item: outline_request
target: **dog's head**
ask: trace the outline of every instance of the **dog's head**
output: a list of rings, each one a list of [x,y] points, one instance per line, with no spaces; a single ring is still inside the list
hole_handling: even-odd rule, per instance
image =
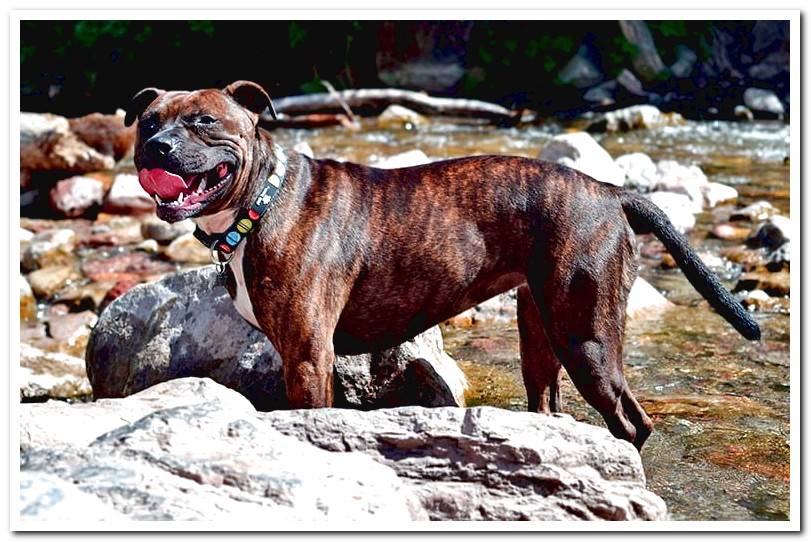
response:
[[[275,113],[269,96],[259,85],[246,81],[237,81],[223,89],[207,89],[195,91],[165,91],[153,88],[145,88],[136,94],[127,110],[125,124],[129,127],[137,118],[138,125],[134,157],[141,185],[156,200],[158,216],[165,221],[172,222],[195,216],[213,213],[233,204],[240,188],[245,186],[245,176],[250,174],[259,115],[268,108],[275,118]]]

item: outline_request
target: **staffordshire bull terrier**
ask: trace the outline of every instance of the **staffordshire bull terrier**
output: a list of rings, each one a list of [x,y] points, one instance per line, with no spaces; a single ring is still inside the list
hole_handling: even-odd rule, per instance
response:
[[[259,114],[274,110],[268,94],[254,82],[238,81],[221,90],[169,91],[147,88],[136,94],[128,110],[126,124],[139,120],[134,158],[142,186],[156,200],[158,216],[169,223],[191,217],[198,225],[197,235],[227,272],[227,287],[241,316],[265,333],[281,355],[287,396],[292,408],[329,407],[333,399],[333,363],[336,354],[355,354],[390,348],[504,291],[517,287],[522,370],[530,411],[553,412],[561,410],[559,377],[563,366],[581,395],[601,414],[612,433],[640,448],[652,430],[651,420],[634,397],[623,374],[622,355],[627,296],[638,272],[635,233],[653,233],[661,240],[691,282],[717,312],[749,340],[760,338],[759,327],[694,253],[661,210],[645,198],[555,163],[511,156],[476,156],[390,170],[331,160],[315,160],[275,145],[270,133],[258,126]]]

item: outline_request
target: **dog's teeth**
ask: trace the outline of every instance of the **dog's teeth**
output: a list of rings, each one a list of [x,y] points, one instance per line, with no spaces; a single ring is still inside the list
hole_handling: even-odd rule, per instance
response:
[[[162,204],[163,202],[159,196],[160,195],[155,194],[154,197],[156,201],[157,204]]]
[[[207,186],[207,179],[205,178],[203,178],[200,184],[198,189],[198,193],[200,193],[204,192]]]
[[[182,204],[184,198],[184,194],[181,192],[174,203],[175,205],[179,205]]]

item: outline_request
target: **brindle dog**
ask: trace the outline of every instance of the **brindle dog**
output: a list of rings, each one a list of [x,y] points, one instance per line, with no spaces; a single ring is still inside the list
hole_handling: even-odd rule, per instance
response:
[[[652,422],[632,394],[623,375],[622,355],[627,295],[638,272],[634,233],[654,233],[664,244],[696,289],[747,339],[758,340],[761,330],[699,259],[661,211],[646,199],[563,166],[538,160],[505,156],[477,156],[390,170],[328,160],[315,160],[290,151],[284,182],[272,206],[234,256],[229,267],[229,290],[241,313],[263,331],[281,354],[287,395],[291,408],[332,406],[333,397],[333,364],[336,354],[355,354],[389,348],[501,292],[518,286],[518,316],[523,374],[530,411],[551,412],[560,410],[560,373],[564,366],[579,392],[603,417],[612,433],[640,448],[652,430]],[[225,231],[240,208],[245,208],[276,165],[271,134],[258,126],[259,114],[273,106],[266,92],[253,82],[238,81],[221,90],[175,91],[143,90],[134,97],[127,116],[128,124],[140,119],[134,161],[140,171],[159,171],[167,179],[183,179],[173,187],[154,182],[147,188],[158,200],[158,216],[171,223],[191,216],[208,233]]]

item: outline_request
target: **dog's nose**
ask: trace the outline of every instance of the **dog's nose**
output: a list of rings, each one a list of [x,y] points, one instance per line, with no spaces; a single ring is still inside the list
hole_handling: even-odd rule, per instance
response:
[[[175,148],[176,142],[176,138],[170,133],[163,132],[157,134],[149,139],[146,144],[147,148],[151,151],[160,156],[166,156]]]

